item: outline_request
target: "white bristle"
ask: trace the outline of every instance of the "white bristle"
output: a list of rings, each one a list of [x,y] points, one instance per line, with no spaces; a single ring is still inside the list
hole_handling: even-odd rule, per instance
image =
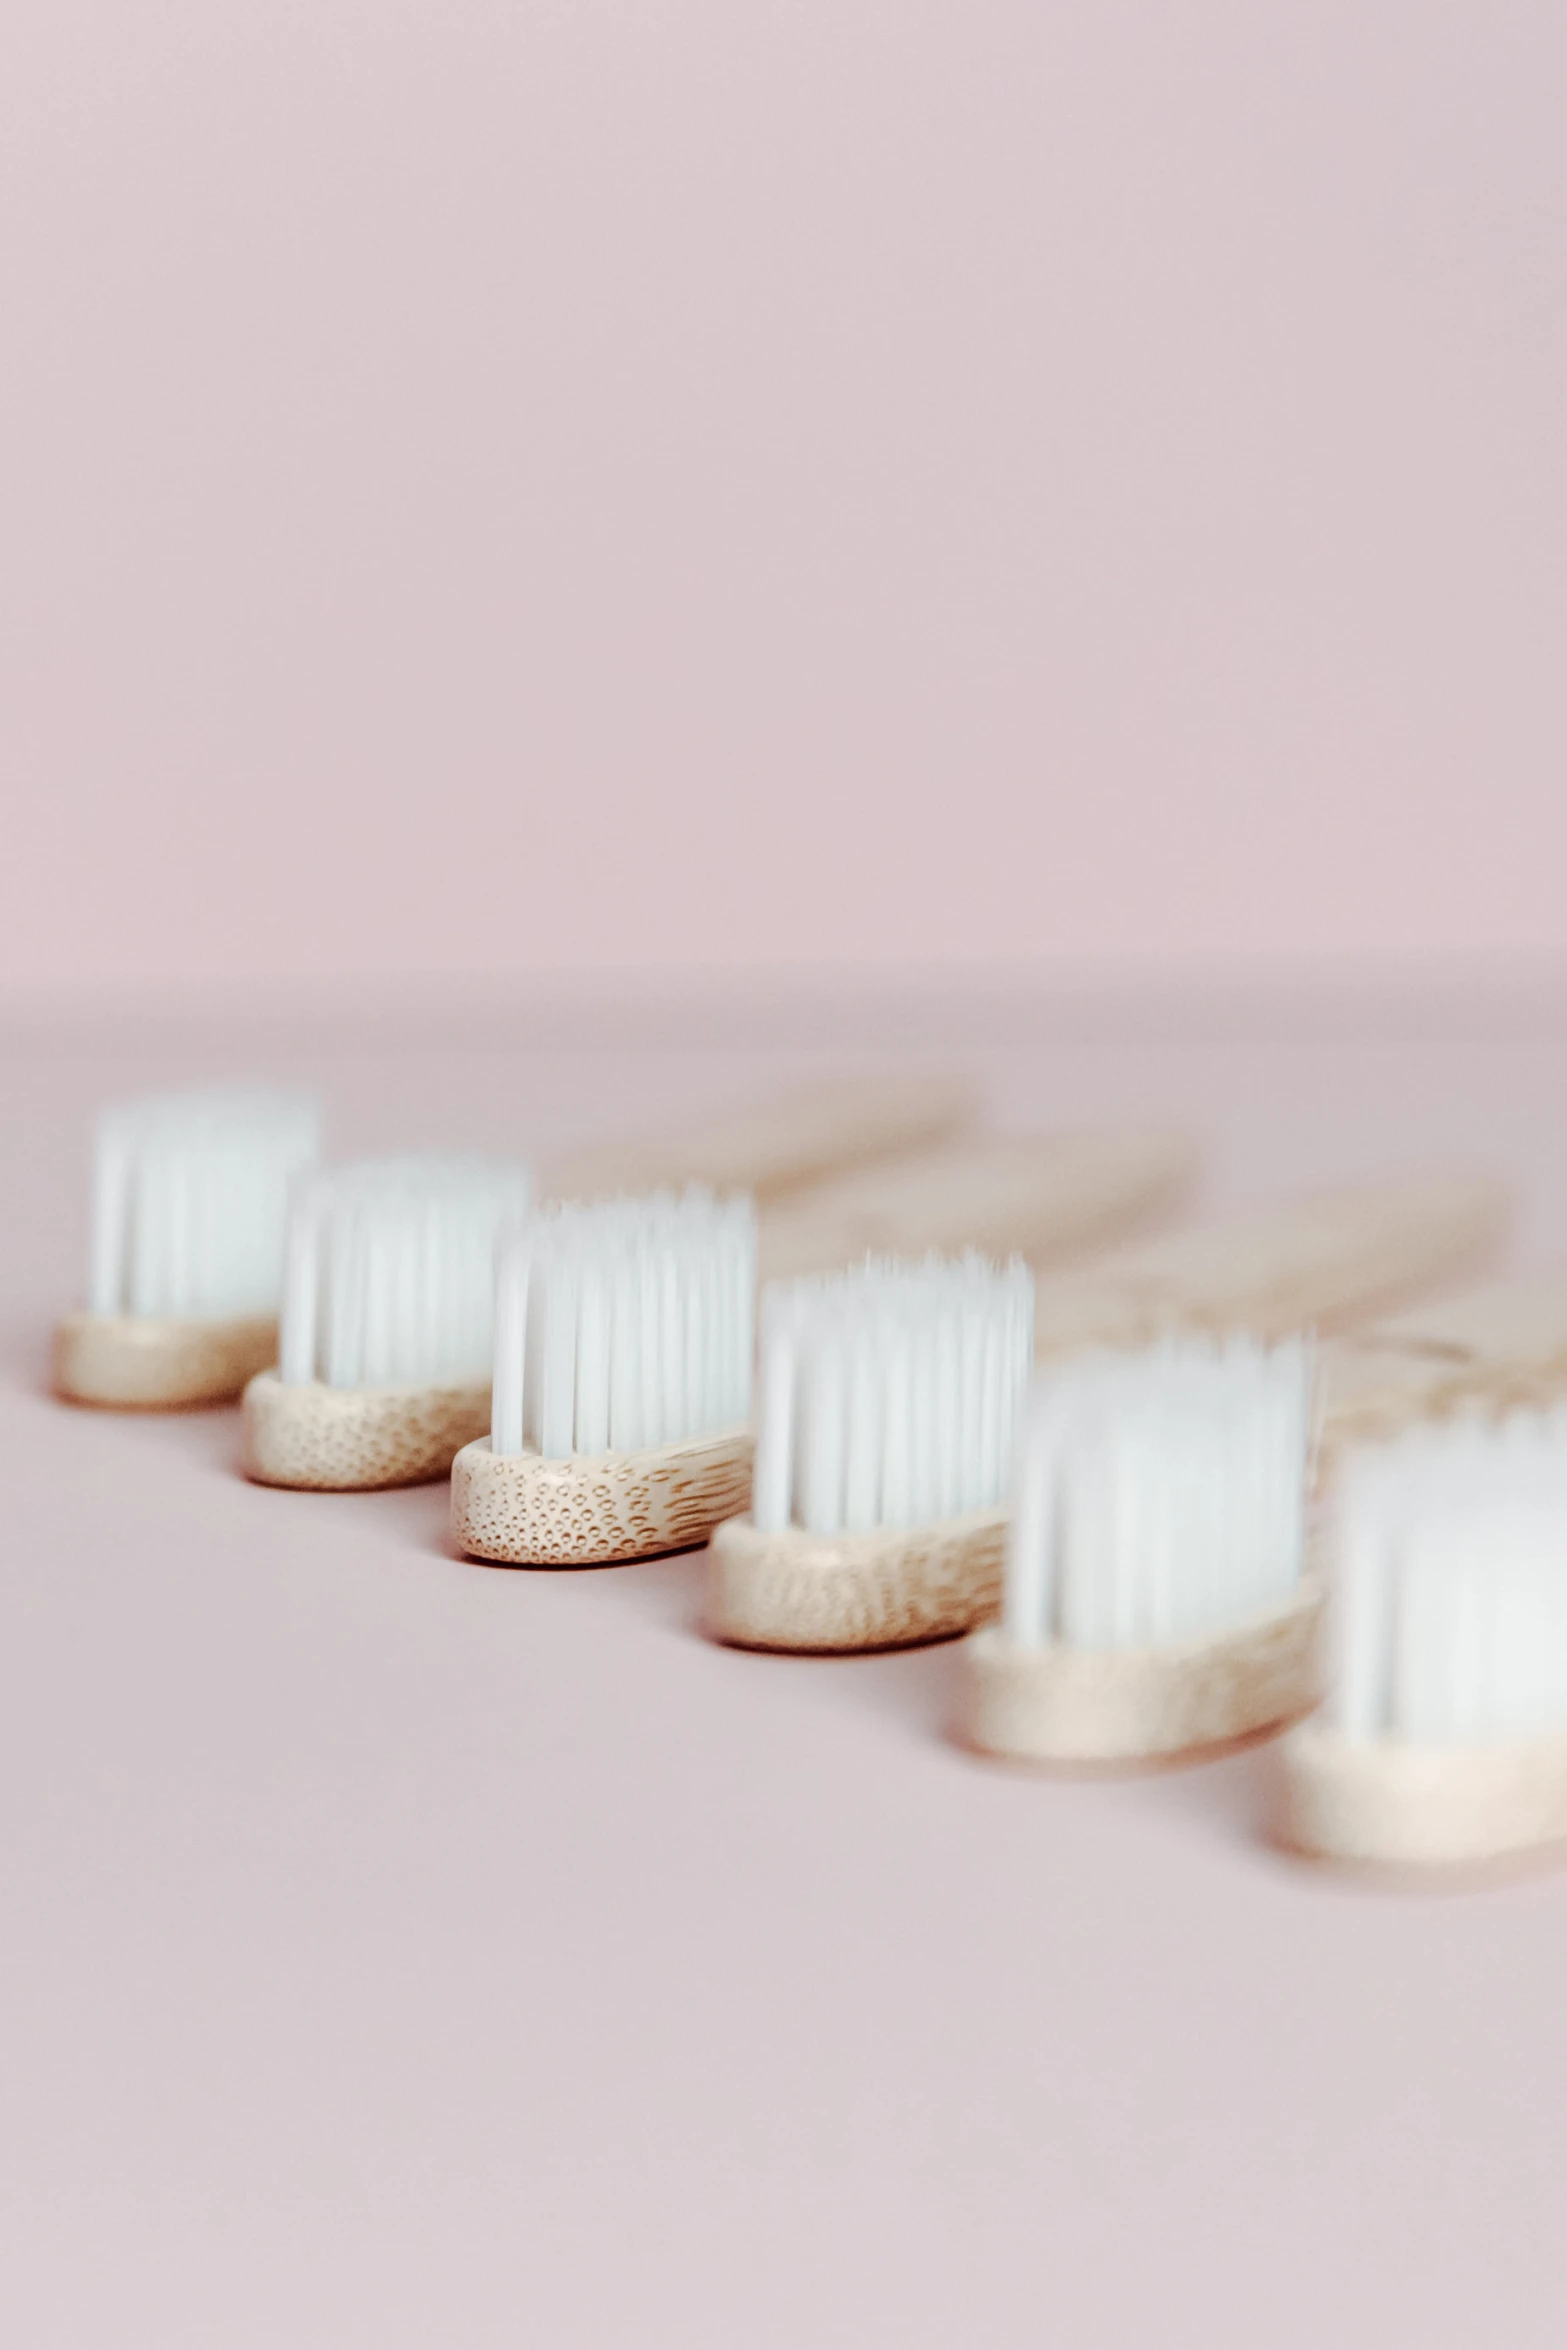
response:
[[[1003,1628],[1014,1644],[1098,1648],[1151,1646],[1213,1633],[1283,1600],[1301,1576],[1312,1431],[1311,1355],[1303,1341],[1268,1347],[1241,1337],[1218,1344],[1195,1337],[1169,1340],[1143,1353],[1093,1355],[1055,1370],[1036,1382],[1018,1452],[1004,1581]]]
[[[277,1311],[282,1282],[285,1222],[291,1184],[320,1153],[320,1115],[312,1099],[277,1092],[239,1088],[146,1099],[107,1110],[98,1121],[94,1151],[89,1303],[94,1314],[210,1320],[271,1315]]]
[[[696,1186],[684,1192],[549,1207],[514,1232],[502,1253],[498,1277],[491,1448],[512,1457],[530,1446],[548,1458],[645,1449],[717,1434],[746,1425],[751,1407],[756,1238],[755,1212],[748,1197],[720,1200]]]
[[[1017,1417],[1027,1385],[1033,1354],[1033,1281],[1020,1260],[1000,1269],[973,1254],[918,1263],[873,1260],[847,1273],[769,1285],[764,1300],[752,1521],[764,1533],[795,1524],[818,1536],[921,1525],[997,1507],[1005,1493]]]
[[[500,1233],[529,1206],[530,1183],[524,1167],[475,1159],[413,1156],[367,1161],[321,1173],[299,1186],[289,1218],[287,1264],[280,1337],[280,1378],[288,1385],[319,1381],[338,1388],[479,1385],[488,1379],[494,1340],[495,1259]]]
[[[1327,1713],[1345,1735],[1436,1744],[1497,1741],[1567,1731],[1567,1410],[1517,1414],[1499,1423],[1462,1421],[1423,1428],[1345,1463],[1335,1503]]]

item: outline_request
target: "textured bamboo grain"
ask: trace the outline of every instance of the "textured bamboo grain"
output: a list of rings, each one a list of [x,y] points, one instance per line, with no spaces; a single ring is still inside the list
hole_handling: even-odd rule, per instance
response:
[[[1032,1647],[1011,1643],[994,1623],[972,1632],[961,1653],[957,1727],[963,1740],[982,1752],[1010,1759],[1063,1764],[1158,1762],[1281,1726],[1306,1712],[1320,1700],[1321,1585],[1313,1576],[1276,1610],[1202,1639],[1143,1649],[1075,1649],[1056,1644]]]
[[[108,1408],[158,1410],[234,1402],[256,1372],[277,1359],[278,1329],[276,1317],[205,1321],[76,1313],[63,1320],[55,1331],[53,1377],[57,1392],[70,1401]]]
[[[999,1597],[1005,1534],[1004,1513],[992,1510],[921,1528],[821,1537],[794,1527],[762,1534],[743,1516],[719,1526],[710,1544],[705,1622],[711,1636],[731,1644],[799,1653],[849,1653],[931,1640],[960,1632],[972,1621],[975,1609],[993,1606]]]
[[[717,1525],[749,1500],[753,1438],[747,1429],[645,1450],[546,1460],[535,1452],[497,1457],[487,1435],[465,1446],[453,1464],[452,1529],[456,1547],[474,1558],[521,1565],[568,1566],[629,1563],[704,1543]]]
[[[270,1369],[251,1381],[245,1392],[245,1473],[257,1482],[305,1490],[334,1491],[379,1489],[435,1481],[447,1476],[456,1453],[490,1421],[489,1383],[453,1388],[335,1388],[319,1383],[284,1385]]]
[[[1290,1841],[1306,1853],[1349,1862],[1412,1868],[1465,1867],[1567,1840],[1567,1736],[1480,1746],[1423,1746],[1388,1738],[1350,1739],[1317,1719],[1293,1730],[1283,1745],[1286,1832]]]
[[[1036,1268],[1084,1252],[1166,1212],[1177,1203],[1191,1180],[1196,1155],[1188,1137],[1174,1130],[1109,1128],[1039,1134],[983,1136],[954,1141],[877,1166],[859,1168],[793,1193],[761,1218],[759,1245],[762,1278],[786,1277],[844,1266],[871,1252],[905,1257],[972,1247],[999,1259],[1017,1252]]]
[[[932,1146],[958,1133],[975,1115],[976,1099],[971,1081],[952,1073],[868,1074],[862,1078],[817,1083],[762,1101],[687,1119],[661,1133],[586,1146],[547,1163],[540,1174],[540,1194],[544,1199],[579,1198],[699,1181],[720,1192],[750,1191],[761,1204],[840,1169]]]

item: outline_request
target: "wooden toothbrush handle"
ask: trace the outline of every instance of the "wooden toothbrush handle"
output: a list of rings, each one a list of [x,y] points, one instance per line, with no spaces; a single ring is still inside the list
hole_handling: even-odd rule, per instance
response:
[[[541,1198],[590,1197],[697,1181],[720,1191],[751,1191],[761,1204],[837,1170],[944,1140],[971,1121],[977,1105],[970,1082],[948,1072],[825,1080],[734,1108],[696,1115],[649,1134],[585,1146],[545,1163],[540,1180]]]

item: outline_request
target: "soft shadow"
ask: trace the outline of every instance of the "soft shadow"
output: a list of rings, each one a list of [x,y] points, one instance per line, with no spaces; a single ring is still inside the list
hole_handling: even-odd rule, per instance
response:
[[[45,1389],[39,1399],[67,1420],[80,1424],[85,1440],[93,1430],[109,1430],[132,1441],[179,1455],[201,1469],[237,1478],[241,1475],[242,1421],[237,1404],[202,1405],[164,1409],[101,1406],[68,1401]]]
[[[566,1581],[590,1594],[595,1601],[670,1631],[685,1632],[694,1628],[699,1613],[704,1579],[705,1550],[701,1549],[618,1563],[530,1563],[476,1558],[457,1548],[446,1525],[432,1545],[476,1573],[521,1579],[542,1578],[553,1582]]]
[[[848,1655],[796,1655],[714,1642],[741,1666],[760,1674],[782,1675],[810,1688],[812,1695],[891,1721],[922,1740],[946,1743],[952,1710],[956,1639]]]
[[[1229,1842],[1241,1841],[1254,1848],[1273,1844],[1281,1803],[1281,1780],[1274,1732],[1262,1731],[1197,1757],[1182,1758],[1145,1774],[1146,1796],[1151,1805],[1208,1827]]]
[[[703,1641],[732,1660],[735,1671],[781,1676],[852,1708],[872,1712],[927,1741],[945,1738],[951,1706],[954,1640],[843,1656],[802,1655],[754,1649],[712,1640],[706,1629],[707,1550],[705,1546],[648,1560],[601,1566],[534,1566],[472,1560],[456,1551],[444,1526],[431,1536],[432,1546],[477,1572],[519,1576],[567,1577],[599,1603],[673,1636]]]
[[[7,1389],[45,1400],[57,1401],[53,1389],[53,1334],[51,1326],[45,1321],[31,1320],[0,1329],[0,1381]]]
[[[1567,1863],[1567,1839],[1557,1839],[1527,1850],[1459,1863],[1396,1864],[1349,1860],[1306,1852],[1287,1838],[1281,1804],[1269,1823],[1263,1842],[1280,1869],[1300,1876],[1316,1890],[1363,1899],[1412,1898],[1441,1901],[1502,1892],[1549,1894],[1553,1890],[1560,1892]]]

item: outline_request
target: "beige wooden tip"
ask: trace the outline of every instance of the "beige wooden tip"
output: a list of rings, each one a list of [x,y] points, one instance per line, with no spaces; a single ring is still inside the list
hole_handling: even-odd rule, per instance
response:
[[[1320,1720],[1301,1724],[1284,1742],[1286,1835],[1304,1852],[1345,1861],[1401,1867],[1463,1866],[1526,1851],[1567,1839],[1567,1736],[1454,1747],[1410,1744],[1393,1738],[1349,1738]]]
[[[1321,1585],[1313,1576],[1282,1607],[1219,1634],[1157,1648],[1080,1650],[1058,1645],[1028,1647],[1011,1643],[995,1623],[973,1632],[961,1653],[958,1728],[965,1741],[983,1752],[1011,1759],[1055,1763],[1158,1761],[1216,1746],[1293,1720],[1311,1708],[1320,1696]]]
[[[458,1449],[489,1424],[489,1382],[453,1388],[336,1388],[320,1383],[285,1385],[271,1369],[252,1380],[245,1392],[245,1473],[258,1482],[306,1490],[337,1491],[378,1489],[435,1481],[447,1476]]]
[[[1109,1128],[1039,1134],[979,1136],[836,1176],[794,1193],[760,1218],[759,1250],[761,1278],[789,1277],[848,1265],[869,1252],[900,1257],[975,1248],[997,1258],[1017,1253],[1037,1267],[1104,1242],[1174,1206],[1189,1183],[1196,1157],[1189,1139],[1178,1131]]]
[[[1046,1357],[1093,1345],[1140,1346],[1173,1329],[1245,1330],[1260,1338],[1282,1337],[1309,1328],[1329,1331],[1461,1275],[1492,1252],[1505,1226],[1506,1193],[1488,1178],[1441,1175],[1323,1192],[1229,1216],[1105,1258],[1083,1272],[1042,1283],[1036,1302],[1036,1347]]]
[[[737,1645],[799,1653],[848,1653],[931,1640],[965,1630],[976,1609],[994,1605],[999,1597],[1005,1537],[1005,1514],[993,1509],[919,1528],[819,1537],[796,1527],[761,1534],[745,1516],[718,1526],[709,1550],[706,1627],[714,1638]]]
[[[234,1402],[254,1373],[277,1359],[278,1327],[275,1316],[207,1321],[77,1313],[60,1322],[54,1335],[54,1383],[58,1394],[74,1402],[119,1409],[166,1409]]]
[[[655,1448],[547,1460],[535,1452],[496,1457],[487,1435],[465,1446],[453,1463],[452,1528],[457,1547],[474,1558],[522,1565],[571,1566],[626,1563],[700,1545],[720,1522],[749,1500],[754,1439],[749,1428]]]
[[[699,1181],[718,1191],[750,1191],[760,1202],[841,1168],[941,1141],[971,1121],[976,1105],[971,1081],[949,1073],[928,1073],[818,1082],[751,1104],[685,1120],[661,1133],[587,1146],[546,1163],[540,1174],[541,1199],[579,1198]]]
[[[1439,1417],[1474,1402],[1499,1410],[1552,1404],[1567,1394],[1567,1266],[1557,1264],[1531,1276],[1487,1284],[1340,1338],[1322,1350],[1319,1366],[1323,1384],[1326,1447],[1335,1452],[1350,1443],[1388,1438],[1419,1420]]]

